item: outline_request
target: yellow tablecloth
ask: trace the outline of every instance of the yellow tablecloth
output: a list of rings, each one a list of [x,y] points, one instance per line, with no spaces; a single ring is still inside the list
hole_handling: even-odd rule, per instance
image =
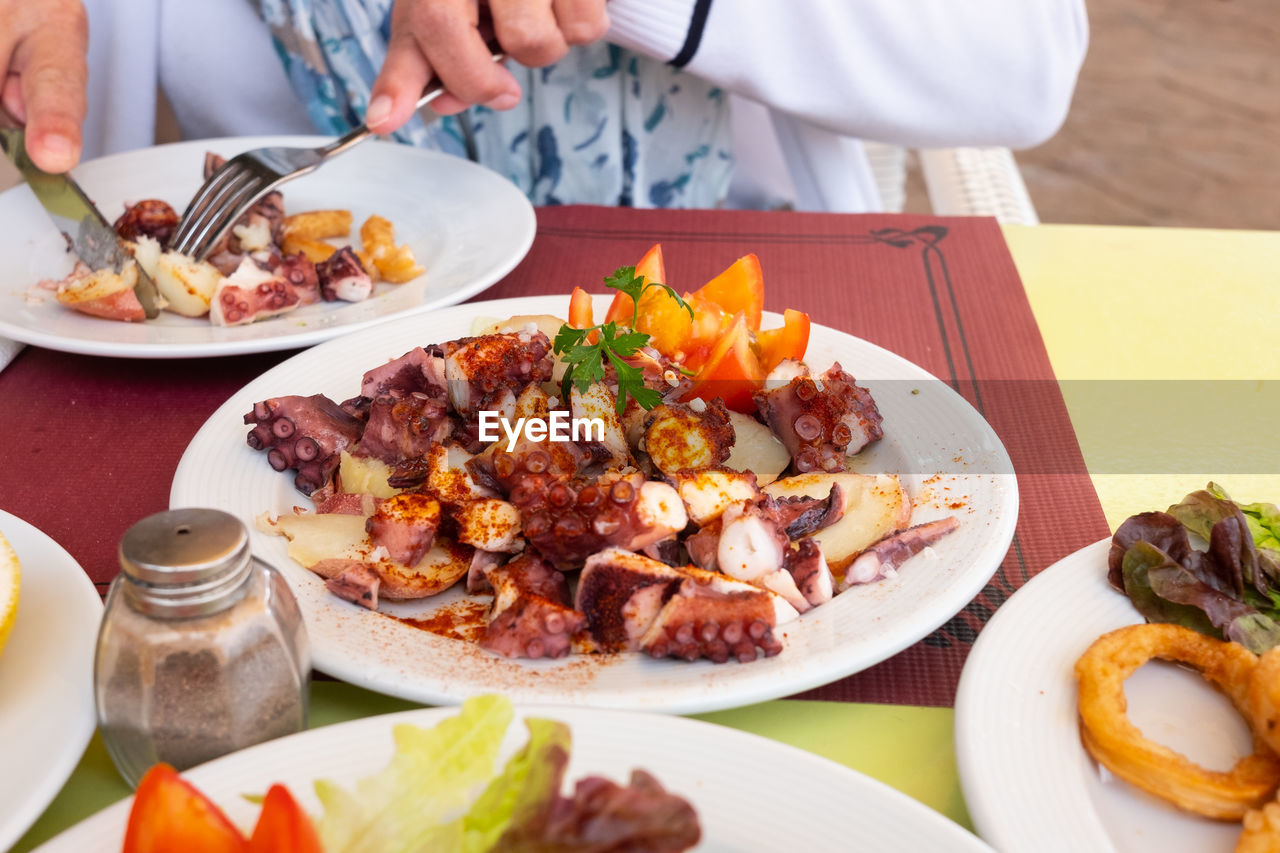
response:
[[[1010,227],[1004,230],[1027,291],[1107,517],[1112,526],[1134,512],[1165,506],[1214,478],[1240,499],[1280,498],[1280,472],[1250,470],[1238,447],[1274,435],[1280,348],[1276,345],[1280,295],[1280,233],[1072,226]],[[779,701],[701,716],[707,720],[766,736],[815,752],[881,780],[969,827],[955,764],[952,710],[880,705]],[[64,790],[14,850],[23,852],[130,792],[115,772],[99,738],[95,738]],[[408,708],[409,704],[343,684],[325,682],[313,686],[312,726]],[[1206,464],[1202,471],[1168,463],[1192,443]],[[1213,405],[1195,404],[1209,389]],[[1149,408],[1134,412],[1134,394]],[[1214,439],[1214,430],[1230,439]]]

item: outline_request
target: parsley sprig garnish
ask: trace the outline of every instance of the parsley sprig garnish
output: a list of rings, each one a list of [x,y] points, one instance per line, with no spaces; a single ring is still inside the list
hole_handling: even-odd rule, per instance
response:
[[[653,287],[661,288],[693,317],[693,309],[670,287],[664,284],[647,282],[644,276],[636,276],[634,266],[619,267],[612,275],[604,277],[605,286],[631,296],[633,307],[630,328],[620,327],[613,321],[580,329],[564,324],[556,335],[552,350],[568,365],[562,381],[562,393],[567,401],[572,385],[584,393],[592,383],[603,380],[606,359],[614,367],[618,381],[617,412],[623,414],[628,395],[646,410],[661,403],[661,393],[644,385],[642,369],[625,362],[649,342],[650,335],[634,330],[638,323],[639,303],[644,292]]]

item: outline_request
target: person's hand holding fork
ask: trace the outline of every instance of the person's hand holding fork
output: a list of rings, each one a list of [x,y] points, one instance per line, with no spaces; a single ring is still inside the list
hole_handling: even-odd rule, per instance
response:
[[[365,123],[376,133],[386,134],[400,127],[412,116],[416,102],[427,83],[438,77],[448,91],[432,102],[432,109],[439,114],[454,114],[473,104],[483,104],[498,110],[513,108],[522,96],[519,85],[507,68],[493,62],[485,40],[493,36],[508,57],[528,67],[540,67],[559,61],[572,45],[588,44],[603,38],[609,26],[605,0],[489,0],[482,4],[474,0],[397,0],[392,11],[391,32],[386,59],[374,85]]]

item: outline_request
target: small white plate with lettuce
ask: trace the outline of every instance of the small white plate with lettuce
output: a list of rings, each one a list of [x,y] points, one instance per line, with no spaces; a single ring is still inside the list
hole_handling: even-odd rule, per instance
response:
[[[472,698],[461,707],[418,710],[329,726],[254,747],[201,766],[184,775],[245,830],[252,826],[259,809],[253,800],[274,783],[284,783],[313,818],[327,853],[520,850],[599,851],[622,849],[724,851],[835,850],[991,853],[991,849],[969,832],[902,793],[826,759],[753,735],[687,718],[562,707],[516,707],[498,695]],[[119,853],[132,801],[127,799],[95,815],[38,849],[43,853]],[[666,793],[588,795],[606,788],[595,776],[626,787],[637,769],[651,775]],[[577,826],[580,830],[550,837],[548,827]],[[691,836],[689,811],[670,794],[689,803],[697,815]]]

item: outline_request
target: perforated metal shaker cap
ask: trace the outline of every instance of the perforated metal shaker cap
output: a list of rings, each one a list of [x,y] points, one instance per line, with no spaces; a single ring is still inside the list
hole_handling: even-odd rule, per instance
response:
[[[248,535],[243,524],[234,516],[219,510],[203,508],[181,508],[158,513],[142,519],[126,531],[119,544],[119,559],[122,570],[134,581],[151,586],[204,585],[238,573],[246,568],[251,556]]]

